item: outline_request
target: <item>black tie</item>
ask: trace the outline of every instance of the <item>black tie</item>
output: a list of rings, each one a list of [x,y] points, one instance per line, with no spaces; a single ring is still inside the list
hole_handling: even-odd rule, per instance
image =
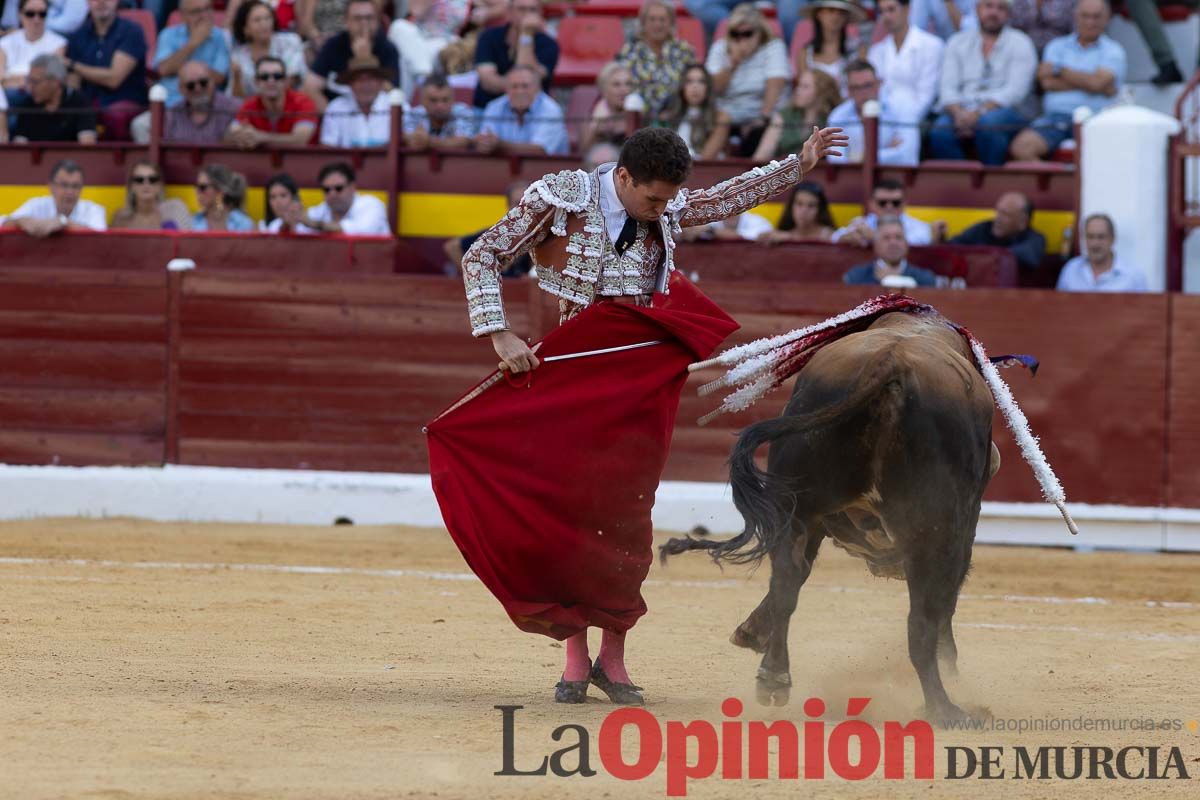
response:
[[[637,223],[635,219],[627,215],[626,220],[623,225],[621,231],[615,244],[615,249],[618,256],[621,256],[635,240],[637,231]]]

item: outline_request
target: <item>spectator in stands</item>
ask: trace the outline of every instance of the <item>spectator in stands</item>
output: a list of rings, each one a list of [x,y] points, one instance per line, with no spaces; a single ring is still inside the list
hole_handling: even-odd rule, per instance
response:
[[[237,97],[254,96],[259,90],[256,80],[258,60],[268,56],[276,57],[284,66],[288,88],[301,90],[323,109],[325,100],[319,81],[309,73],[305,57],[303,42],[297,34],[279,29],[275,10],[264,0],[246,0],[237,6],[230,28],[235,45],[231,54],[230,92]]]
[[[509,22],[510,0],[474,0],[471,5],[470,19],[466,27],[480,30],[503,25]]]
[[[817,183],[805,181],[796,185],[784,205],[776,230],[765,233],[758,238],[759,242],[769,245],[787,242],[810,241],[830,241],[835,229],[834,223],[827,198],[821,186]]]
[[[671,0],[646,0],[639,12],[635,38],[623,45],[616,57],[617,61],[626,65],[632,73],[634,90],[644,101],[649,112],[657,113],[668,103],[680,84],[684,70],[698,59],[692,44],[677,38],[675,8]]]
[[[16,116],[16,123],[11,132],[12,142],[77,142],[83,144],[95,144],[97,140],[96,117],[93,109],[81,95],[66,85],[66,68],[58,55],[43,54],[34,58],[26,78],[27,91],[19,102],[13,104],[12,109]]]
[[[318,228],[306,225],[307,213],[300,198],[299,190],[293,178],[285,173],[274,175],[268,182],[265,189],[267,200],[266,219],[259,224],[259,232],[276,233],[309,234],[321,232]]]
[[[893,107],[892,102],[886,95],[880,102],[880,83],[872,65],[865,61],[855,61],[847,67],[849,97],[829,113],[828,122],[830,126],[843,128],[850,139],[850,144],[840,155],[828,157],[829,163],[857,163],[862,161],[865,141],[863,122],[864,109],[871,101],[879,104],[878,148],[878,163],[888,165],[917,165],[920,152],[920,132],[915,123],[906,119],[906,115]]]
[[[338,95],[349,96],[352,90],[338,76],[344,74],[352,60],[359,62],[373,56],[380,66],[382,79],[388,88],[400,86],[400,55],[382,30],[378,10],[373,0],[349,0],[345,4],[345,30],[328,38],[312,63],[311,71],[331,99]]]
[[[327,146],[347,148],[356,147],[379,147],[387,144],[391,134],[390,103],[384,87],[389,75],[373,55],[352,58],[344,72],[339,75],[339,81],[351,87],[351,95],[337,97],[328,104],[321,124],[320,143]]]
[[[168,105],[164,112],[163,140],[172,143],[215,145],[222,142],[241,105],[238,100],[223,92],[218,91],[209,65],[198,61],[188,61],[178,71],[180,102]],[[134,120],[132,128],[134,141],[149,142],[150,113],[146,112]]]
[[[986,165],[1002,165],[1006,159],[1011,141],[1028,120],[1019,110],[1032,89],[1036,65],[1036,51],[1028,35],[1007,25],[1008,0],[977,0],[978,27],[955,34],[946,46],[942,72],[940,97],[941,113],[930,132],[930,148],[934,159],[965,159],[964,144],[971,144],[978,159]]]
[[[509,22],[504,25],[487,29],[480,34],[475,52],[475,65],[479,81],[474,94],[474,106],[481,108],[504,94],[507,88],[507,77],[514,66],[521,65],[533,70],[540,80],[544,92],[549,90],[559,55],[558,43],[545,32],[545,21],[541,14],[541,0],[511,0]]]
[[[1033,205],[1028,197],[1018,192],[1008,192],[1000,196],[995,207],[995,218],[974,224],[949,240],[953,244],[982,245],[1005,247],[1012,251],[1021,269],[1030,271],[1038,269],[1046,252],[1046,242],[1042,234],[1031,228]]]
[[[561,108],[540,87],[538,70],[523,64],[517,64],[507,74],[507,94],[488,103],[483,113],[479,133],[475,138],[475,148],[482,153],[490,153],[498,150],[506,153],[564,155],[568,152],[568,137]]]
[[[1075,0],[1012,0],[1010,10],[1010,24],[1030,37],[1040,55],[1047,44],[1052,40],[1070,33],[1074,22]]]
[[[874,241],[874,261],[850,268],[843,276],[844,283],[855,285],[881,285],[886,279],[896,277],[909,278],[918,286],[933,287],[937,285],[936,275],[931,271],[910,264],[907,259],[909,244],[906,239],[904,222],[894,215],[880,218]]]
[[[685,227],[680,235],[680,240],[686,242],[743,241],[753,241],[758,240],[772,232],[774,228],[768,219],[751,212],[745,212],[728,218],[697,226]]]
[[[8,112],[8,103],[6,94],[0,90],[0,144],[8,143],[9,139]]]
[[[447,259],[447,274],[453,276],[459,273],[463,256],[470,247],[485,231],[480,231],[466,236],[448,238],[443,244],[443,251]],[[532,268],[530,254],[526,253],[513,260],[509,266],[500,273],[503,278],[515,278],[525,276]],[[521,200],[529,184],[523,181],[510,183],[506,190],[506,203],[509,210],[513,209]]]
[[[63,160],[54,165],[50,172],[49,185],[50,195],[29,199],[6,218],[4,227],[19,229],[36,238],[44,238],[64,230],[95,230],[102,231],[106,229],[106,214],[104,208],[96,203],[79,198],[84,186],[84,174],[79,164],[70,160]]]
[[[186,63],[199,62],[207,67],[209,80],[214,87],[222,87],[228,79],[230,68],[230,45],[227,31],[215,25],[211,0],[180,0],[180,11],[185,23],[166,27],[159,33],[153,64],[160,77],[159,83],[168,91],[166,103],[170,108],[181,101],[178,76]]]
[[[250,217],[241,210],[246,190],[246,179],[222,164],[211,163],[202,168],[196,180],[195,186],[197,199],[200,210],[192,217],[192,230],[197,231],[224,231],[241,233],[254,231],[255,226]]]
[[[607,64],[600,72],[597,82],[601,95],[583,129],[578,149],[585,151],[597,141],[609,141],[620,145],[630,133],[627,112],[644,112],[645,104],[642,98],[634,92],[633,76],[628,66],[615,61]]]
[[[957,32],[973,30],[977,25],[976,0],[911,0],[909,22],[914,28],[930,31],[943,40],[948,40]]]
[[[65,37],[76,31],[83,23],[88,13],[87,0],[49,0],[46,10],[45,26],[49,31]],[[0,31],[15,31],[25,19],[21,13],[26,6],[15,0],[0,0],[0,7],[4,8],[0,16]]]
[[[687,145],[692,158],[703,160],[716,159],[722,155],[730,136],[732,125],[728,114],[718,109],[712,79],[706,68],[698,63],[686,67],[678,92],[658,117],[657,124],[675,131]]]
[[[1125,7],[1139,31],[1149,50],[1158,71],[1152,79],[1153,84],[1160,87],[1183,82],[1187,79],[1180,71],[1170,41],[1167,37],[1158,6],[1168,4],[1167,0],[1124,0]],[[1194,10],[1196,3],[1192,0],[1184,3]]]
[[[756,161],[762,162],[775,158],[783,158],[793,153],[799,153],[815,127],[824,128],[831,113],[842,101],[837,82],[826,71],[811,69],[803,72],[798,76],[790,102],[780,111],[773,115],[771,122],[752,158]]]
[[[308,42],[312,52],[316,52],[333,37],[344,30],[345,18],[347,11],[345,0],[294,0],[295,30]]]
[[[126,204],[114,213],[111,225],[115,229],[160,230],[189,230],[191,226],[190,214],[183,202],[176,198],[165,199],[162,174],[158,166],[149,160],[141,160],[134,163],[130,169],[126,187]]]
[[[106,137],[117,140],[128,139],[128,122],[145,108],[147,96],[145,65],[146,42],[140,25],[116,15],[118,0],[88,0],[89,16],[85,23],[74,33],[68,36],[67,67],[72,87],[81,89],[85,99],[104,108],[106,112],[102,120],[106,127]]]
[[[706,66],[712,77],[719,109],[730,115],[737,154],[748,157],[754,153],[769,122],[782,103],[791,75],[787,51],[782,40],[776,39],[763,14],[752,3],[741,3],[732,10],[725,37],[714,42],[708,54]]]
[[[20,30],[14,30],[0,38],[0,79],[5,90],[22,90],[33,59],[40,55],[64,55],[66,50],[66,39],[57,33],[47,29],[48,0],[19,0]],[[86,9],[86,4],[80,3],[81,8]],[[15,4],[17,0],[8,0]]]
[[[858,3],[851,0],[813,0],[802,8],[804,13],[812,19],[813,37],[810,43],[796,53],[796,72],[799,76],[811,69],[821,71],[834,79],[840,91],[844,93],[846,89],[845,67],[855,57],[853,44],[846,30],[851,23],[861,23],[865,18],[865,11]],[[865,57],[865,47],[859,45],[860,57]]]
[[[684,5],[690,15],[701,20],[705,28],[706,37],[710,39],[714,36],[717,26],[745,0],[684,0]],[[774,2],[778,19],[786,41],[789,45],[794,31],[800,19],[801,12],[809,0],[778,0]]]
[[[322,168],[319,174],[319,182],[326,200],[308,211],[303,224],[320,232],[365,236],[391,236],[391,230],[388,221],[386,205],[376,197],[356,193],[356,174],[350,165],[344,162],[335,162]]]
[[[1126,58],[1123,46],[1103,34],[1111,16],[1107,0],[1078,0],[1075,15],[1076,30],[1073,34],[1055,39],[1046,46],[1037,76],[1044,91],[1042,115],[1016,136],[1011,145],[1011,155],[1016,160],[1033,161],[1052,154],[1062,142],[1072,136],[1072,117],[1076,107],[1085,106],[1096,112],[1110,104],[1124,82],[1126,70]]]
[[[883,97],[897,120],[918,123],[930,112],[938,92],[944,44],[937,36],[912,26],[909,21],[909,0],[879,0],[878,7],[879,20],[889,35],[869,48],[868,57],[883,85]]]
[[[464,103],[455,102],[453,91],[443,76],[433,75],[426,79],[420,90],[421,104],[404,113],[403,120],[404,145],[412,149],[463,149],[470,146],[472,138],[476,133],[476,110]]]
[[[620,148],[610,142],[599,142],[591,146],[585,153],[580,169],[590,173],[602,165],[619,160]]]
[[[226,142],[245,149],[276,145],[302,146],[315,140],[319,122],[316,105],[308,95],[289,87],[285,63],[279,57],[268,55],[260,58],[255,68],[255,84],[259,93],[245,100],[225,135]]]
[[[458,31],[466,20],[468,0],[407,0],[407,20],[398,14],[388,31],[388,37],[400,54],[402,62],[402,88],[407,96],[411,94],[412,89],[433,73],[437,64],[437,55],[445,47],[456,40]]]
[[[1057,283],[1057,290],[1064,291],[1105,292],[1145,292],[1149,290],[1144,274],[1118,257],[1113,250],[1115,239],[1115,227],[1111,217],[1105,214],[1092,214],[1084,221],[1084,239],[1086,253],[1073,258],[1064,265]]]
[[[893,179],[882,179],[875,184],[870,200],[867,214],[856,218],[833,234],[832,241],[865,247],[872,245],[879,219],[886,217],[897,217],[904,226],[904,240],[911,245],[918,246],[932,244],[933,232],[930,225],[906,214],[906,202],[903,184]]]

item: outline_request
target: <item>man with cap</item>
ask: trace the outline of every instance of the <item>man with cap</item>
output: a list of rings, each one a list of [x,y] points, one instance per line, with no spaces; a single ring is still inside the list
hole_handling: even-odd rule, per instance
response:
[[[504,370],[512,374],[539,369],[539,357],[510,325],[501,293],[501,272],[524,254],[531,254],[540,288],[559,299],[560,322],[566,322],[597,303],[624,303],[654,310],[667,291],[674,264],[675,237],[686,227],[702,225],[742,213],[793,186],[824,157],[848,143],[839,128],[816,129],[800,153],[752,170],[705,190],[683,189],[693,164],[687,145],[676,133],[660,127],[638,130],[623,145],[617,162],[604,164],[593,171],[568,170],[544,176],[526,190],[520,202],[472,244],[461,262],[473,336],[489,337]],[[633,685],[624,662],[625,632],[645,607],[607,610],[590,617],[591,622],[558,632],[565,641],[566,664],[554,700],[565,703],[585,703],[589,681],[619,704],[644,704],[640,688]],[[522,613],[522,618],[539,616],[536,608],[579,604],[572,592],[581,587],[567,581],[554,598],[540,597]],[[604,559],[597,558],[586,580],[592,584],[640,582],[645,574],[609,573]],[[601,649],[594,665],[588,656],[587,626],[602,627]],[[597,527],[608,536],[593,541],[596,547],[618,547],[620,531],[605,523]],[[648,567],[650,553],[640,551],[612,559],[616,571],[631,560]],[[554,543],[546,542],[521,557],[536,560],[553,552]],[[663,452],[640,454],[638,464],[666,463]],[[533,435],[552,438],[562,432],[545,425]],[[650,408],[626,409],[634,417],[652,412]],[[544,487],[552,486],[553,475],[539,476]],[[625,618],[620,624],[595,620],[612,620],[615,615]],[[538,465],[529,464],[529,474],[537,474]],[[522,629],[539,629],[533,622]]]
[[[390,108],[385,85],[389,73],[381,67],[379,60],[371,55],[352,58],[347,67],[338,77],[339,82],[349,86],[351,91],[350,95],[341,95],[330,102],[326,109],[321,126],[320,143],[327,146],[347,148],[378,147],[386,145],[391,136]]]

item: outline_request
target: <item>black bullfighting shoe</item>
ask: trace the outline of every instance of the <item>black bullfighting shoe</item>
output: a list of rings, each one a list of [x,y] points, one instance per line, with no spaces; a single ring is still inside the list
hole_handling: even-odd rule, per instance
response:
[[[555,689],[555,702],[559,703],[578,704],[586,703],[589,680],[573,681],[568,681],[563,678],[557,683]]]
[[[643,706],[645,703],[641,687],[628,683],[620,683],[609,680],[598,659],[593,665],[591,673],[591,682],[607,695],[614,704]]]

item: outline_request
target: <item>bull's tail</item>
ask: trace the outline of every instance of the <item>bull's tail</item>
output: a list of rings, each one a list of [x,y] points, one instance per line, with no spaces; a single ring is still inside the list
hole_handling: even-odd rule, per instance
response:
[[[707,550],[714,560],[737,564],[757,564],[774,549],[781,536],[789,535],[792,520],[802,504],[805,487],[795,485],[794,481],[759,469],[754,459],[758,448],[786,437],[813,433],[872,403],[892,378],[892,371],[880,364],[863,376],[856,387],[838,402],[806,414],[779,417],[752,424],[739,435],[730,458],[730,482],[734,504],[744,519],[744,530],[735,537],[724,540],[697,539],[693,537],[673,538],[660,548],[660,558],[693,550]]]

